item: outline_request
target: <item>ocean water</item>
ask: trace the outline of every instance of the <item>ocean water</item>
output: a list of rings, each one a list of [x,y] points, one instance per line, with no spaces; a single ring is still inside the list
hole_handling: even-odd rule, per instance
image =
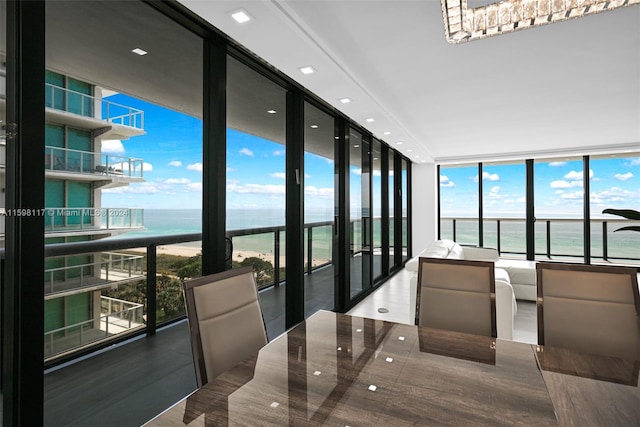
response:
[[[201,232],[202,226],[201,210],[178,209],[156,210],[149,209],[144,211],[145,230],[133,231],[114,238],[143,237]],[[264,227],[283,226],[285,222],[285,214],[283,209],[230,209],[227,216],[227,230],[247,229]],[[581,257],[583,252],[583,227],[580,221],[563,221],[551,222],[551,253]],[[614,232],[623,225],[631,225],[631,222],[619,222],[611,221],[608,225],[607,235],[608,257],[627,259],[640,259],[640,233],[629,231]],[[500,249],[506,253],[526,253],[524,220],[520,221],[502,221],[500,227]],[[252,251],[267,254],[274,254],[274,232],[256,235],[233,237],[235,251]],[[313,259],[330,259],[332,233],[331,226],[313,228]],[[459,243],[477,245],[477,222],[472,220],[468,221],[458,220],[456,228],[456,239]],[[592,257],[601,257],[603,253],[602,222],[594,221],[591,230],[591,247]],[[484,246],[497,248],[497,224],[495,220],[486,220],[484,227]],[[536,225],[536,253],[545,253],[547,248],[546,221],[538,221]],[[332,211],[319,210],[305,213],[305,222],[333,221]],[[442,220],[442,237],[451,239],[453,234],[451,220]],[[380,222],[374,219],[374,244],[380,242]],[[285,235],[281,232],[280,241],[280,254],[285,255]],[[354,223],[355,235],[360,234],[360,223]],[[199,242],[181,244],[184,246],[199,247]],[[353,244],[358,247],[360,239],[355,238]]]

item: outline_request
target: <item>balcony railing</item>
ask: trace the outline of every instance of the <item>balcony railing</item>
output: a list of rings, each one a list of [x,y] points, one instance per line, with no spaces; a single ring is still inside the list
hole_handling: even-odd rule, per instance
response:
[[[50,268],[45,270],[45,295],[57,294],[82,289],[97,289],[107,286],[114,286],[120,283],[127,282],[137,279],[144,279],[144,257],[140,255],[132,255],[109,252],[87,255],[91,257],[100,257],[99,261],[57,268]]]
[[[44,348],[45,358],[77,349],[124,332],[132,331],[144,328],[144,305],[102,296],[100,300],[100,318],[87,320],[49,331],[44,333]]]
[[[584,258],[584,238],[583,221],[579,219],[536,218],[535,227],[535,251],[536,259],[570,260]],[[615,230],[623,226],[640,225],[640,222],[621,219],[591,219],[590,256],[592,262],[614,262],[635,265],[640,261],[640,247],[637,233],[629,232],[614,233]],[[496,247],[501,255],[523,258],[526,254],[526,223],[524,219],[493,218],[484,218],[483,223],[483,246]],[[451,239],[463,244],[478,245],[478,218],[441,217],[441,237]]]
[[[49,208],[44,209],[45,233],[56,233],[101,230],[116,230],[138,228],[142,228],[144,224],[144,210],[136,208]]]
[[[46,84],[45,92],[46,100],[45,98],[46,106],[52,108],[88,117],[98,118],[109,122],[139,129],[144,129],[144,111],[135,108],[119,104],[99,98],[50,84]],[[102,113],[96,114],[96,109]]]
[[[141,159],[107,155],[99,153],[47,146],[45,149],[45,170],[72,172],[113,176],[124,176],[132,178],[143,178],[143,160]]]
[[[145,279],[144,306],[140,305],[140,301],[130,302],[132,308],[113,308],[116,300],[126,304],[122,297],[111,300],[101,294],[101,319],[92,319],[47,332],[45,336],[45,365],[71,359],[76,355],[143,333],[154,334],[158,326],[158,308],[167,296],[157,273],[157,248],[161,246],[202,241],[202,233],[187,234],[144,238],[105,239],[81,242],[49,244],[45,246],[45,257],[49,260],[62,257],[94,256],[98,253],[103,253],[99,267],[92,262],[65,268],[54,268],[47,270],[46,292],[62,292],[51,276],[74,271],[83,276],[74,278],[85,282],[91,292],[89,281],[97,276],[96,271],[100,267],[100,279],[118,280],[129,283],[140,270],[141,257],[118,254],[108,255],[116,251],[146,248],[144,259],[147,265],[139,280]],[[249,247],[254,250],[274,255],[274,275],[266,282],[259,285],[261,289],[281,283],[284,279],[284,257],[280,257],[280,243],[284,238],[285,226],[227,231],[227,235],[235,242],[236,248]],[[308,274],[319,268],[331,264],[332,259],[331,246],[333,231],[333,222],[305,223],[305,269]],[[184,312],[162,319],[164,324],[184,318]],[[247,239],[258,238],[265,246],[254,245],[255,241],[243,242],[242,238]],[[106,310],[107,301],[111,301],[111,308]],[[0,248],[0,258],[4,258],[4,251]],[[135,287],[139,288],[141,282],[133,282]]]

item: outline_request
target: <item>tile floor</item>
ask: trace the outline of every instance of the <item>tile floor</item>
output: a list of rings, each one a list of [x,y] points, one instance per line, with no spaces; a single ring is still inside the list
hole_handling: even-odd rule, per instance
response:
[[[352,315],[409,324],[414,324],[414,309],[409,307],[409,284],[411,273],[403,269],[347,313]],[[517,301],[518,309],[514,322],[514,329],[513,340],[533,344],[537,343],[537,319],[535,302],[525,301]],[[388,310],[388,312],[380,312],[380,308]]]

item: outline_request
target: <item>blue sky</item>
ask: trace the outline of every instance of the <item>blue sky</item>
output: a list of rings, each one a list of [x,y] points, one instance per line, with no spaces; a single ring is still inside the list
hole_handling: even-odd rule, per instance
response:
[[[121,156],[144,159],[145,164],[145,182],[103,191],[102,202],[104,207],[126,207],[152,209],[200,209],[202,196],[202,125],[199,119],[123,95],[109,97],[111,101],[144,110],[146,134],[121,141],[106,141],[102,149]],[[280,144],[234,130],[227,130],[227,209],[285,208],[285,147]],[[535,163],[535,186],[536,216],[581,216],[583,195],[582,178],[582,158],[569,161],[539,161]],[[605,207],[640,209],[640,157],[592,159],[590,165],[591,204],[592,216],[597,217]],[[483,166],[484,211],[486,216],[525,217],[525,167],[523,162],[518,164],[488,165]],[[441,169],[441,199],[443,216],[476,216],[478,203],[477,190],[477,167],[442,167]],[[333,209],[334,166],[332,160],[305,153],[305,209],[329,211],[329,217]],[[352,199],[359,199],[360,186],[356,182],[352,187]],[[351,171],[355,182],[361,171],[353,166]]]
[[[583,164],[581,159],[566,161],[536,161],[534,169],[535,205],[537,216],[561,216],[582,217],[584,192],[583,183]],[[603,217],[602,210],[606,208],[626,208],[640,210],[640,157],[612,158],[590,158],[590,169],[591,211],[592,217]],[[484,216],[525,217],[525,168],[524,163],[507,165],[483,166]],[[477,214],[478,199],[477,194],[478,176],[476,167],[443,167],[441,169],[441,199],[443,216],[473,216]]]
[[[143,110],[145,114],[145,135],[133,137],[128,140],[103,142],[103,152],[109,151],[120,156],[143,158],[145,165],[144,174],[145,182],[103,191],[102,199],[103,207],[133,207],[149,209],[200,209],[202,198],[202,123],[198,119],[122,95],[109,97],[111,101]],[[227,209],[285,208],[285,145],[230,129],[227,133]],[[305,156],[305,207],[312,209],[329,209],[331,215],[333,203],[333,161],[308,153]]]

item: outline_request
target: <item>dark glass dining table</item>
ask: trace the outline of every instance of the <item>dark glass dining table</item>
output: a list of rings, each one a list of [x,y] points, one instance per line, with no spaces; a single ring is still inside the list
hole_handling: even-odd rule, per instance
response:
[[[319,426],[492,425],[575,425],[630,426],[640,424],[640,390],[638,386],[639,362],[575,352],[568,350],[352,316],[328,311],[320,311],[269,343],[258,354],[215,378],[203,387],[148,422],[147,426]]]

